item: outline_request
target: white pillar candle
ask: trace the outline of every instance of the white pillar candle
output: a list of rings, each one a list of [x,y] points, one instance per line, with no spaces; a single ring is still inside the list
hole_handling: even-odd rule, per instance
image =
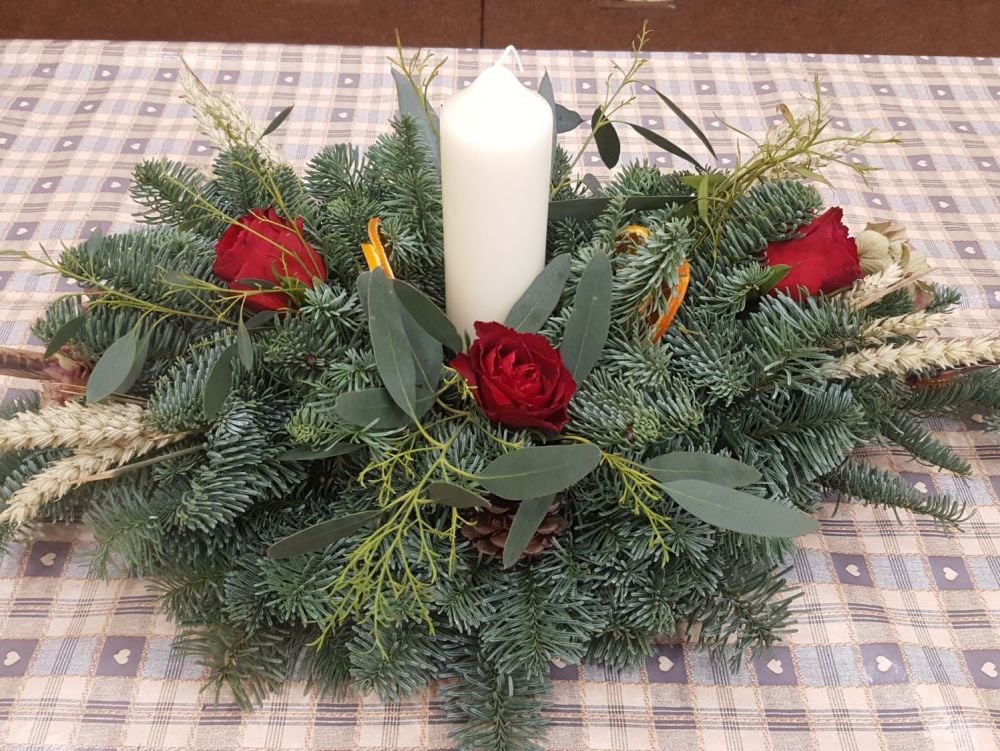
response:
[[[525,87],[511,71],[502,65],[506,52],[499,62],[484,71],[469,87],[455,94],[443,104],[440,121],[446,299],[448,316],[460,333],[473,335],[474,321],[504,321],[510,309],[544,267],[553,124],[552,111],[544,98]]]

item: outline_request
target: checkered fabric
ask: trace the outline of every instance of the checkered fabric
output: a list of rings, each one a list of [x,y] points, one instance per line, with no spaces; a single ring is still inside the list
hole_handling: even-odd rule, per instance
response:
[[[882,749],[987,751],[1000,745],[1000,441],[975,424],[938,423],[942,435],[975,470],[967,480],[930,472],[889,451],[871,455],[878,464],[898,468],[920,492],[951,492],[978,512],[957,535],[947,536],[927,520],[854,506],[823,509],[821,532],[799,540],[791,574],[801,588],[797,633],[735,675],[700,652],[664,645],[639,669],[617,673],[594,667],[555,666],[547,750],[738,749]],[[15,41],[0,43],[0,245],[18,250],[57,249],[94,233],[125,230],[131,225],[130,171],[143,158],[162,155],[207,167],[212,153],[179,96],[179,53],[209,85],[240,96],[263,123],[294,102],[295,112],[276,134],[287,158],[299,167],[323,145],[346,140],[366,145],[386,129],[395,99],[384,48]],[[431,692],[388,706],[367,695],[322,701],[293,683],[252,714],[201,693],[203,669],[170,653],[173,629],[139,579],[92,579],[86,562],[93,540],[79,527],[53,525],[31,544],[13,546],[0,561],[0,748],[10,749],[451,749],[440,699]],[[833,129],[846,132],[871,127],[899,132],[904,144],[867,150],[855,156],[881,168],[866,187],[846,169],[828,172],[837,190],[829,196],[858,230],[868,219],[899,219],[934,262],[936,280],[962,288],[965,300],[949,335],[994,331],[1000,299],[1000,60],[757,54],[653,54],[646,74],[714,138],[723,168],[737,159],[737,139],[722,121],[757,134],[775,117],[775,105],[810,90],[815,75],[834,104]],[[29,333],[30,323],[66,284],[29,263],[0,259],[0,345],[40,345]],[[525,84],[533,87],[547,67],[559,102],[588,113],[598,103],[612,58],[608,52],[523,52]],[[663,131],[693,153],[704,153],[650,89],[640,86],[623,117]],[[448,60],[432,93],[437,102],[472,80],[496,53],[446,50]],[[624,153],[669,168],[683,165],[625,131]],[[587,153],[583,167],[602,175],[597,153]],[[571,148],[585,135],[583,128],[567,138]]]

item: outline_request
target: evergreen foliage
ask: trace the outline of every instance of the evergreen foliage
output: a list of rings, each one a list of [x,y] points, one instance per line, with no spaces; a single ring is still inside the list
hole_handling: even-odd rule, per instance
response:
[[[696,451],[739,459],[761,473],[744,491],[787,508],[814,509],[824,489],[871,504],[919,512],[954,526],[965,517],[961,502],[917,493],[898,477],[849,458],[858,446],[892,442],[922,461],[965,473],[969,466],[919,424],[920,416],[965,414],[974,405],[998,406],[996,369],[970,371],[936,382],[922,375],[829,381],[823,365],[862,346],[864,326],[881,316],[913,312],[913,296],[904,289],[860,310],[839,297],[792,298],[767,294],[773,281],[761,256],[768,243],[789,238],[821,208],[820,196],[801,180],[761,180],[736,198],[712,226],[693,209],[690,174],[665,175],[649,164],[627,165],[605,186],[607,204],[595,219],[566,218],[550,225],[548,253],[570,257],[570,278],[542,334],[557,343],[572,313],[577,286],[593,257],[608,254],[614,275],[608,343],[571,404],[568,432],[603,450],[598,468],[559,497],[570,526],[545,553],[504,570],[461,538],[462,510],[429,501],[428,482],[445,481],[479,493],[473,479],[501,454],[543,442],[537,433],[494,426],[472,409],[453,371],[443,370],[443,386],[416,429],[405,419],[354,424],[338,405],[343,395],[384,388],[357,285],[370,218],[378,217],[395,273],[440,305],[444,298],[440,181],[414,121],[404,116],[364,154],[349,145],[328,147],[311,160],[302,179],[249,144],[235,145],[216,159],[211,176],[166,160],[140,164],[133,192],[148,228],[90,241],[65,253],[58,267],[91,295],[86,307],[76,295],[55,302],[34,329],[45,341],[78,315],[85,320],[67,348],[92,363],[120,336],[136,329],[150,338],[150,353],[131,395],[147,399],[147,420],[160,431],[185,434],[158,462],[78,490],[97,540],[96,570],[106,573],[119,560],[128,572],[151,579],[165,609],[185,630],[182,648],[211,666],[214,684],[250,707],[292,676],[304,676],[325,693],[348,683],[391,702],[440,678],[456,679],[443,690],[462,748],[519,751],[539,748],[549,663],[593,660],[618,669],[642,663],[654,637],[698,623],[686,636],[696,643],[738,657],[770,646],[789,628],[793,595],[779,569],[793,545],[788,539],[755,537],[714,527],[678,505],[642,469],[643,462],[669,452]],[[213,276],[214,245],[229,223],[252,209],[270,206],[287,219],[303,218],[306,238],[325,259],[330,277],[304,292],[295,313],[254,320]],[[310,525],[379,507],[398,523],[364,526],[321,550],[282,560],[267,557],[268,545]],[[62,453],[62,449],[0,455],[0,500],[5,500]],[[649,337],[650,323],[663,313],[683,261],[691,263],[691,285],[673,326],[660,342]],[[570,157],[558,148],[552,165],[556,199],[583,198],[583,188],[569,180]],[[221,373],[229,380],[215,411],[206,408],[206,394]],[[631,196],[671,197],[659,208],[636,210],[626,205]],[[943,311],[959,301],[954,291],[935,287],[933,309]],[[632,223],[647,227],[650,237],[638,243],[623,230]]]

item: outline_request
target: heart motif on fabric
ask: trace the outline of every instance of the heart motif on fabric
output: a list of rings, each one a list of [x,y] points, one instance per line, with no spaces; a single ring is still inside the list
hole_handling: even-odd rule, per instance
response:
[[[877,670],[882,673],[885,673],[891,670],[894,666],[893,662],[884,656],[880,655],[876,657],[875,663]]]
[[[991,678],[997,678],[1000,674],[995,663],[991,661],[987,661],[982,664],[980,671],[985,675]]]
[[[784,670],[783,664],[780,660],[776,658],[772,658],[766,665],[767,669],[773,673],[777,675],[783,674]]]
[[[39,561],[43,566],[47,567],[51,567],[55,564],[57,557],[55,553],[51,551],[39,557]]]
[[[913,487],[919,492],[925,494],[929,492],[927,485],[922,481],[917,481]]]
[[[959,573],[950,567],[946,566],[942,569],[943,576],[948,582],[955,581],[959,576]]]
[[[132,654],[131,650],[127,648],[124,648],[117,651],[113,656],[115,662],[120,665],[126,665],[129,661]]]
[[[845,566],[845,571],[853,577],[860,578],[861,574],[859,567],[856,564],[852,563]]]
[[[3,663],[4,667],[9,667],[14,665],[18,663],[22,659],[21,655],[16,651],[12,650],[7,652],[4,658]]]
[[[559,658],[552,660],[552,664],[559,669],[564,669],[567,667],[567,663]]]
[[[658,669],[662,672],[669,672],[673,668],[675,663],[667,656],[661,656],[658,658],[657,665]]]

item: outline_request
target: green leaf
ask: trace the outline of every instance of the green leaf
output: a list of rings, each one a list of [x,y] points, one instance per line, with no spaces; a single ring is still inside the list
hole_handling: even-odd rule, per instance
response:
[[[557,103],[555,107],[555,120],[556,130],[559,134],[571,131],[575,129],[585,121],[578,113],[563,106]]]
[[[546,322],[558,303],[570,272],[570,259],[567,253],[553,259],[532,282],[524,293],[512,307],[505,320],[506,325],[520,332],[537,332]]]
[[[832,188],[833,184],[825,177],[821,174],[804,166],[792,164],[789,168],[804,179],[818,182]]]
[[[292,448],[277,457],[280,460],[288,460],[309,461],[335,457],[348,454],[364,448],[363,445],[343,443],[338,443],[326,449],[319,450],[315,450],[305,446],[300,446]]]
[[[538,446],[524,448],[498,456],[474,479],[490,492],[506,499],[516,500],[557,493],[575,484],[597,467],[601,459],[600,449],[590,444],[574,444],[570,445]]]
[[[359,278],[359,290],[367,286],[367,308],[370,334],[377,368],[385,386],[394,401],[403,412],[415,419],[416,409],[415,389],[416,385],[416,368],[401,313],[401,308],[389,280],[382,272],[364,272]]]
[[[244,368],[249,372],[253,370],[254,366],[254,346],[248,330],[242,319],[238,325],[236,344],[239,358]]]
[[[591,220],[596,218],[607,209],[610,204],[610,199],[606,197],[594,197],[555,201],[550,202],[548,216],[549,222],[556,222],[568,219]],[[691,197],[686,195],[665,195],[663,196],[634,196],[627,199],[624,204],[624,209],[630,211],[644,211],[656,209],[672,204],[686,204],[691,202]]]
[[[261,139],[269,135],[275,131],[281,126],[291,113],[295,105],[290,105],[277,114],[264,130],[261,134]]]
[[[386,389],[369,389],[343,393],[338,397],[334,406],[335,413],[348,424],[359,426],[367,426],[373,424],[376,430],[393,430],[407,426],[413,422],[412,418],[400,410]],[[436,394],[417,389],[416,394],[418,417],[423,415],[436,402]]]
[[[702,180],[707,178],[708,188],[710,193],[714,193],[729,179],[729,175],[721,173],[705,173],[701,174],[695,174],[680,176],[679,181],[689,187],[693,190],[697,191],[698,187]]]
[[[678,106],[667,96],[653,87],[649,86],[671,110],[699,139],[714,158],[718,158],[710,141],[700,127]]]
[[[594,112],[591,119],[591,124],[593,131],[593,136],[597,146],[599,154],[603,162],[609,169],[616,166],[620,157],[621,148],[620,139],[611,122],[603,117],[602,107],[597,107]]]
[[[277,318],[277,312],[273,310],[264,310],[255,314],[246,320],[245,324],[248,331],[251,331],[263,328]]]
[[[766,294],[776,287],[790,272],[792,268],[790,265],[777,264],[769,269],[767,273],[761,280],[759,284],[759,290],[761,295]]]
[[[546,69],[539,84],[537,91],[548,104],[552,113],[553,120],[553,124],[551,140],[553,165],[554,163],[557,142],[556,115],[556,104],[551,80]]]
[[[404,307],[400,306],[399,309],[413,356],[413,360],[417,379],[417,386],[432,391],[436,391],[443,365],[443,353],[441,343],[424,330]]]
[[[440,129],[439,118],[429,104],[424,102],[422,92],[418,92],[410,82],[402,71],[393,68],[391,72],[396,86],[400,114],[413,118],[417,125],[424,143],[428,150],[428,159],[436,167],[440,168],[440,142],[439,135]]]
[[[816,531],[820,527],[813,518],[798,510],[738,490],[696,479],[685,479],[663,484],[664,490],[677,504],[693,515],[713,526],[745,534],[767,537],[795,537]]]
[[[699,217],[706,226],[709,222],[709,182],[706,175],[703,175],[698,184],[697,191],[697,208]]]
[[[47,346],[44,355],[45,359],[51,357],[64,345],[73,339],[81,330],[85,323],[84,313],[67,321],[54,333]]]
[[[426,493],[429,498],[437,503],[460,509],[486,506],[487,501],[480,496],[460,486],[448,482],[438,481],[427,486]]]
[[[502,562],[505,569],[512,567],[519,559],[546,516],[555,495],[550,495],[522,500],[519,505],[508,533],[503,552]]]
[[[645,463],[644,467],[651,476],[662,482],[669,482],[688,479],[699,479],[725,486],[735,488],[753,484],[761,479],[761,473],[755,468],[731,458],[704,452],[672,452],[652,458]]]
[[[86,402],[91,403],[99,402],[114,393],[125,393],[135,382],[141,373],[147,354],[149,341],[148,336],[139,337],[136,331],[132,330],[112,343],[99,359],[89,377],[87,383]]]
[[[627,123],[630,127],[644,138],[660,148],[681,158],[690,163],[699,169],[703,169],[703,166],[693,157],[683,149],[664,137],[642,126],[632,123]]]
[[[598,178],[591,173],[586,173],[581,180],[584,185],[591,193],[593,196],[598,197],[604,195],[604,190]]]
[[[593,257],[584,272],[577,287],[572,311],[566,325],[560,351],[566,365],[578,385],[585,381],[604,348],[609,332],[613,275],[610,260],[604,252],[598,252]]]
[[[202,396],[203,413],[207,420],[213,420],[220,411],[232,388],[233,362],[237,352],[237,345],[231,345],[222,351],[209,372]]]
[[[249,277],[236,279],[236,283],[253,290],[279,290],[282,288],[279,285],[272,281]]]
[[[306,553],[324,549],[330,545],[354,534],[378,516],[379,511],[363,511],[316,524],[292,534],[271,545],[267,550],[268,557],[274,559],[286,558]]]
[[[415,287],[404,281],[398,279],[393,281],[393,286],[399,301],[419,325],[434,338],[453,352],[458,353],[462,351],[462,340],[454,326],[443,311],[425,294]]]

